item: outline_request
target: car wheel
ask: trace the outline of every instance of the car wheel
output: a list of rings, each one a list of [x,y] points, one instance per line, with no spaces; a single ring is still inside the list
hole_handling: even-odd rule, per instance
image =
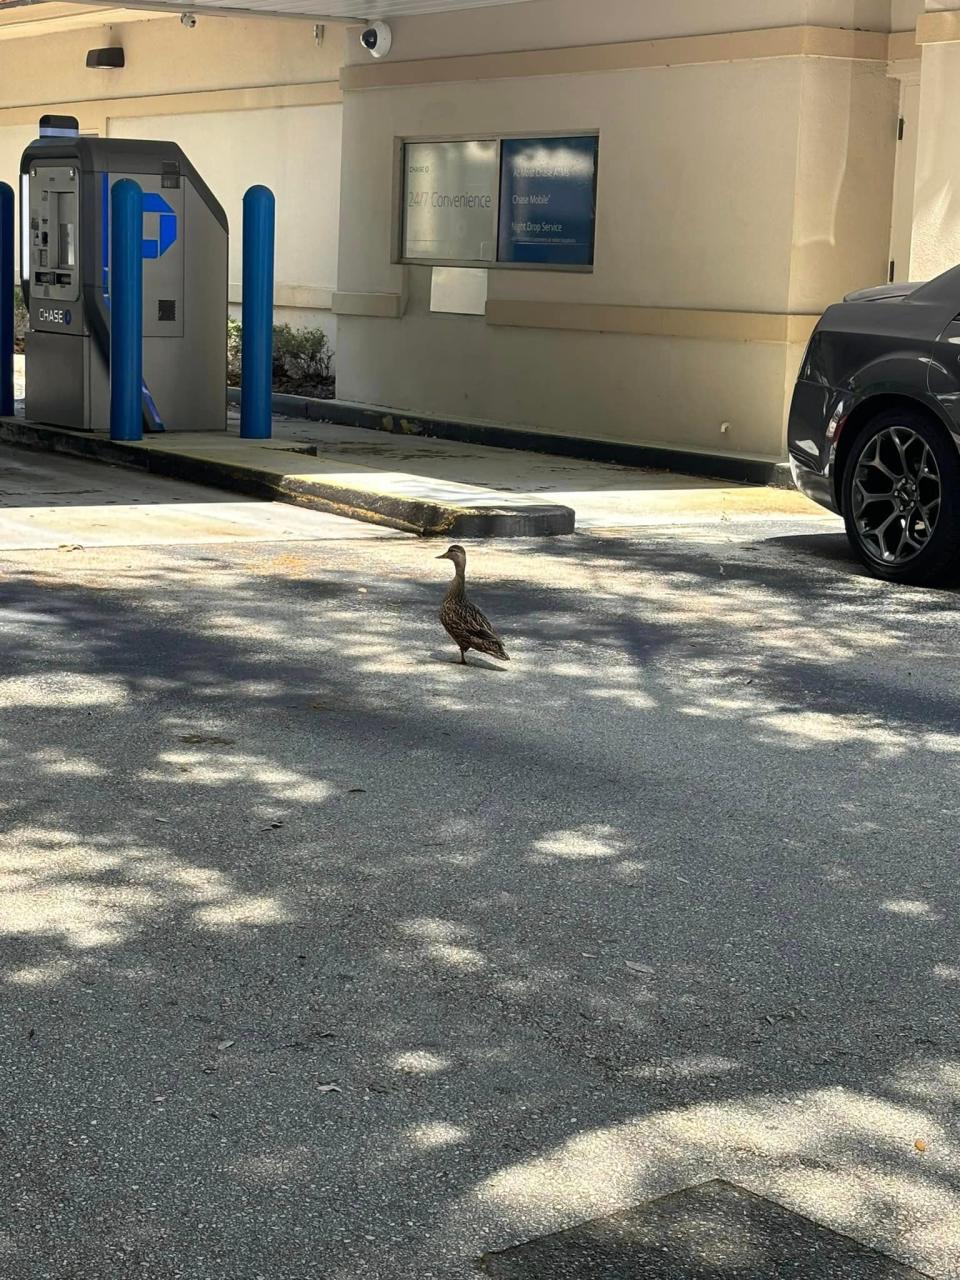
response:
[[[843,474],[842,505],[848,538],[855,553],[874,575],[891,581],[927,585],[955,582],[960,575],[960,456],[951,438],[919,410],[886,410],[867,423],[856,436]]]

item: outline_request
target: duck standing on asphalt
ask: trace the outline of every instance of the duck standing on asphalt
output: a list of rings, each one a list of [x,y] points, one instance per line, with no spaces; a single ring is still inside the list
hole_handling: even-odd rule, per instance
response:
[[[450,559],[455,565],[455,576],[445,597],[439,614],[442,625],[460,649],[462,665],[467,665],[465,654],[470,648],[503,661],[510,661],[505,648],[486,617],[466,596],[465,585],[466,552],[462,546],[454,544],[437,559]]]

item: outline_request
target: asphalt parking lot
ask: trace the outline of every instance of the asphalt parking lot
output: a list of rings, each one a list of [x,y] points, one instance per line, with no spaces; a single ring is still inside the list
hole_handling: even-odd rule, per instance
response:
[[[510,665],[461,667],[435,616],[449,573],[434,543],[293,509],[257,504],[99,468],[0,453],[0,963],[2,967],[0,1273],[20,1280],[464,1278],[480,1257],[713,1178],[724,1178],[940,1280],[960,1274],[957,846],[960,727],[957,595],[877,584],[850,563],[837,521],[815,513],[623,523],[614,516],[571,538],[470,546],[467,580],[508,644]]]

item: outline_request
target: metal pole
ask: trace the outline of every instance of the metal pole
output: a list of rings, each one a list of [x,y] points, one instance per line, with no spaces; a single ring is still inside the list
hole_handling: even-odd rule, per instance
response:
[[[273,433],[271,408],[275,222],[275,197],[266,186],[255,185],[246,192],[243,201],[242,295],[241,380],[241,437],[266,440]]]
[[[14,191],[8,184],[0,182],[0,416],[12,416],[14,411],[14,389],[13,366],[14,344]]]
[[[141,186],[131,179],[121,179],[113,186],[110,197],[110,439],[120,441],[138,441],[142,439],[143,414],[142,409],[143,282],[142,277],[143,202]]]

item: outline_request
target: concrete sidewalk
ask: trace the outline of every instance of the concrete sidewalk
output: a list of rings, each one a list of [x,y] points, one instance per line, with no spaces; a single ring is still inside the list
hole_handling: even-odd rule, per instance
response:
[[[543,536],[574,532],[574,511],[537,498],[503,494],[472,484],[338,460],[319,454],[315,443],[299,440],[279,423],[272,440],[242,440],[235,421],[227,431],[151,435],[140,442],[111,442],[106,436],[37,424],[18,418],[0,419],[0,440],[6,443],[144,470],[152,473],[270,500],[280,500],[425,536],[457,538]]]
[[[406,437],[367,429],[281,418],[275,419],[273,440],[241,440],[237,415],[231,411],[227,432],[152,435],[137,443],[113,443],[107,437],[31,423],[19,418],[0,420],[0,440],[17,445],[143,469],[153,473],[262,498],[285,501],[426,536],[461,538],[558,535],[589,528],[715,520],[823,515],[797,492],[423,437]]]
[[[263,502],[122,467],[92,465],[83,460],[0,444],[0,555],[19,551],[88,552],[94,547],[209,547],[260,544],[295,544],[327,540],[342,545],[355,542],[410,539],[411,535],[282,503]]]
[[[685,474],[421,436],[411,436],[337,424],[277,418],[275,424],[276,437],[315,449],[327,461],[390,473],[411,473],[431,481],[448,482],[467,480],[513,499],[549,501],[575,510],[577,528],[625,528],[690,521],[698,523],[731,519],[809,516],[823,517],[825,513],[793,489],[778,489]]]

